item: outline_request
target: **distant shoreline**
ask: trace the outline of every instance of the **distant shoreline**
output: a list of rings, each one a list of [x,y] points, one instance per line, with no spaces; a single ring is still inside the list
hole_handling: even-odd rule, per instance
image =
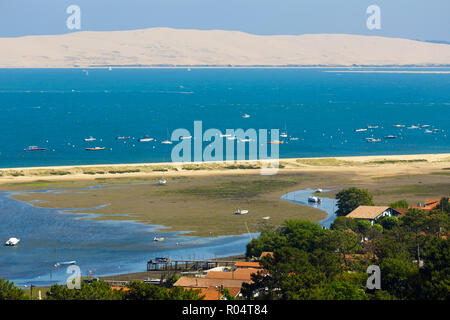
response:
[[[131,66],[127,65],[114,65],[110,66],[41,66],[37,67],[33,66],[0,66],[0,70],[5,69],[9,70],[10,69],[67,69],[71,70],[76,69],[100,69],[102,70],[111,68],[113,69],[231,69],[229,70],[236,69],[361,69],[361,71],[353,71],[356,72],[365,72],[365,69],[373,68],[382,69],[414,69],[418,68],[423,69],[433,69],[450,68],[450,65],[435,65],[431,66],[427,65],[400,65],[396,66],[388,65],[366,65],[368,66],[330,65],[317,66],[309,65],[238,65],[234,66],[216,65],[162,65],[164,66],[155,65]],[[435,73],[450,73],[450,71],[441,71]],[[345,72],[353,72],[351,71],[342,71]],[[374,71],[367,71],[370,72],[376,72]],[[385,72],[383,71],[376,71],[379,72]]]
[[[242,161],[206,162],[185,162],[181,163],[173,162],[143,163],[108,164],[76,165],[0,168],[0,185],[7,183],[13,183],[28,182],[45,179],[52,180],[92,180],[99,178],[144,177],[153,177],[187,175],[205,175],[209,176],[235,174],[258,174],[260,167],[272,161],[270,160],[240,160]],[[324,171],[344,171],[353,170],[373,172],[382,171],[396,173],[417,169],[430,171],[450,168],[450,153],[432,154],[384,155],[333,157],[295,158],[278,159],[280,165],[279,172]]]

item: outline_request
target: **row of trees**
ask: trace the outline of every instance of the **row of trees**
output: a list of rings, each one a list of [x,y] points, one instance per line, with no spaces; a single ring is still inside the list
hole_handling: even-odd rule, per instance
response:
[[[162,287],[138,281],[133,281],[129,283],[126,290],[122,289],[113,289],[106,281],[97,281],[89,283],[81,282],[81,289],[68,289],[66,285],[53,285],[46,294],[47,300],[201,300],[205,297],[200,294],[200,290],[186,290],[180,287]],[[29,298],[25,294],[24,290],[15,287],[14,283],[6,280],[0,279],[0,300],[24,300]]]

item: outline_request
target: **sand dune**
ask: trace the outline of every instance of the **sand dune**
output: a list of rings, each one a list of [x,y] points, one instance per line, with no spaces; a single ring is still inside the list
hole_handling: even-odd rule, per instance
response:
[[[0,38],[0,68],[17,67],[78,67],[115,66],[199,65],[226,65],[253,66],[257,65],[274,66],[297,65],[309,66],[314,65],[339,66],[364,65],[450,65],[450,45],[423,42],[404,39],[340,34],[311,34],[296,36],[262,36],[233,31],[221,31],[181,30],[166,28],[152,28],[140,30],[103,32],[81,32],[52,36],[31,36],[15,38]]]

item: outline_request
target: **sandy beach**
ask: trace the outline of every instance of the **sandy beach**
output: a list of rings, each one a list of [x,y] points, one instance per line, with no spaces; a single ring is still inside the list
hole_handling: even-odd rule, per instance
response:
[[[246,160],[237,162],[205,162],[197,163],[193,162],[179,163],[173,162],[121,164],[65,166],[0,168],[0,184],[26,182],[38,179],[49,179],[53,181],[68,180],[92,180],[98,178],[136,177],[152,177],[186,175],[193,175],[210,176],[228,174],[254,174],[256,170],[250,165],[255,164],[260,166],[271,162],[266,160],[250,161]],[[394,175],[402,173],[428,172],[445,168],[450,166],[450,153],[437,154],[389,155],[312,158],[299,158],[279,159],[280,166],[278,172],[327,171],[342,172],[355,170],[361,173],[365,172],[375,175]],[[239,164],[248,165],[248,169],[229,169],[232,164]],[[131,170],[140,170],[137,172],[125,172]],[[109,173],[113,170],[117,173]]]

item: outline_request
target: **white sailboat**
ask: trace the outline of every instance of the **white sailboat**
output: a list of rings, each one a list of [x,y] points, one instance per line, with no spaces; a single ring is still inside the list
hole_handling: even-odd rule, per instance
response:
[[[171,145],[173,143],[170,139],[169,136],[169,132],[167,128],[167,140],[162,141],[161,144]]]
[[[5,246],[14,246],[18,245],[18,244],[20,241],[20,239],[13,237],[9,238],[5,243]]]
[[[151,138],[147,135],[144,136],[146,137],[138,139],[139,142],[149,142],[154,140],[154,138]]]

